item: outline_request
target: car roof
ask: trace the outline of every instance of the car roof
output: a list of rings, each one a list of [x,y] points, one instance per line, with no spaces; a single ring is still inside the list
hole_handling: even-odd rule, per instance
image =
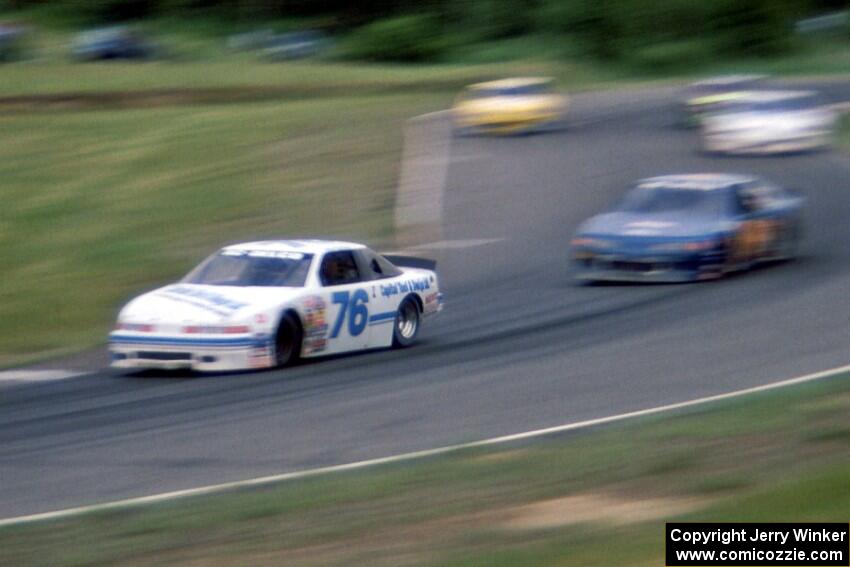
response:
[[[748,83],[761,81],[767,79],[768,75],[758,74],[731,74],[712,77],[696,81],[690,84],[691,87],[699,88],[702,87],[729,86],[738,85],[742,83]]]
[[[362,249],[367,248],[363,244],[341,241],[336,241],[313,239],[284,239],[279,240],[271,240],[247,242],[230,245],[223,248],[225,250],[265,250],[285,252],[298,252],[312,254],[321,254],[339,250]]]
[[[478,83],[470,85],[466,88],[472,90],[505,89],[547,84],[553,82],[553,79],[549,77],[517,77]]]
[[[723,189],[730,186],[752,182],[758,178],[752,175],[734,174],[701,173],[697,174],[679,174],[659,176],[640,180],[636,185],[643,188],[660,187],[687,190],[703,190],[707,191]]]

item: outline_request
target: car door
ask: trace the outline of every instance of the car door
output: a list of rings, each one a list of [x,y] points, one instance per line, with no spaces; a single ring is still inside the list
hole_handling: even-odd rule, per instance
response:
[[[736,198],[738,209],[739,228],[734,241],[733,256],[738,261],[749,262],[765,256],[774,248],[783,227],[785,213],[782,207],[781,200],[777,199],[771,186],[760,181],[741,185],[736,190]]]
[[[362,249],[355,252],[365,279],[369,280],[370,286],[369,347],[374,348],[390,346],[392,342],[395,319],[401,297],[397,283],[398,278],[402,276],[403,272],[380,255],[369,249]]]
[[[370,282],[363,276],[353,250],[341,250],[325,253],[319,268],[319,276],[324,298],[327,304],[328,343],[323,355],[367,348],[369,341],[369,321],[371,302]]]
[[[771,184],[765,182],[764,189],[765,193],[764,208],[762,212],[762,217],[771,222],[772,230],[770,234],[769,251],[765,253],[769,256],[782,255],[787,249],[789,245],[793,248],[799,240],[801,228],[801,210],[803,202],[803,197]]]

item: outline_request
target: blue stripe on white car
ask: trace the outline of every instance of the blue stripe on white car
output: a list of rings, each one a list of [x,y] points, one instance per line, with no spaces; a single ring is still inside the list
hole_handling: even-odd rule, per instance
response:
[[[395,310],[386,312],[374,314],[370,316],[369,321],[370,326],[375,325],[381,324],[394,321],[396,314]]]

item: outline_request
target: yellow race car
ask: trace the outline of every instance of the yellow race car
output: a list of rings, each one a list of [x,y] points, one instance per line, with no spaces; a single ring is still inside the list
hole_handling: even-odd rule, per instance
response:
[[[568,104],[568,97],[558,92],[552,78],[512,78],[470,85],[456,99],[452,112],[456,132],[460,134],[490,133],[495,134],[515,134],[556,129],[564,126],[564,117]]]

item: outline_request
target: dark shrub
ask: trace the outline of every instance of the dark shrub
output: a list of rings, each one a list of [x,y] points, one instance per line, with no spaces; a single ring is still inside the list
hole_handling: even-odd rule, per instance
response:
[[[713,28],[724,49],[728,54],[740,56],[769,56],[784,53],[790,49],[793,30],[793,12],[791,4],[785,0],[723,0],[718,3]]]
[[[644,72],[663,74],[692,70],[705,65],[713,59],[713,47],[708,39],[693,39],[659,43],[638,48],[631,52],[627,57],[628,62]]]
[[[459,3],[454,10],[458,23],[463,27],[463,31],[474,36],[479,40],[494,40],[515,37],[532,32],[535,28],[534,13],[526,2],[514,0],[476,0]]]
[[[352,58],[381,61],[429,61],[437,59],[448,47],[437,19],[429,15],[408,15],[379,20],[359,28],[350,34],[344,45],[345,52]]]
[[[633,57],[674,61],[674,51],[682,49],[691,50],[695,46],[685,47],[684,43],[699,39],[708,41],[733,56],[778,54],[790,48],[793,19],[803,12],[797,0],[657,0],[650,2],[643,0],[542,0],[535,18],[541,28],[551,32],[576,36],[589,54],[602,59],[624,59]],[[645,50],[643,55],[635,53]]]

